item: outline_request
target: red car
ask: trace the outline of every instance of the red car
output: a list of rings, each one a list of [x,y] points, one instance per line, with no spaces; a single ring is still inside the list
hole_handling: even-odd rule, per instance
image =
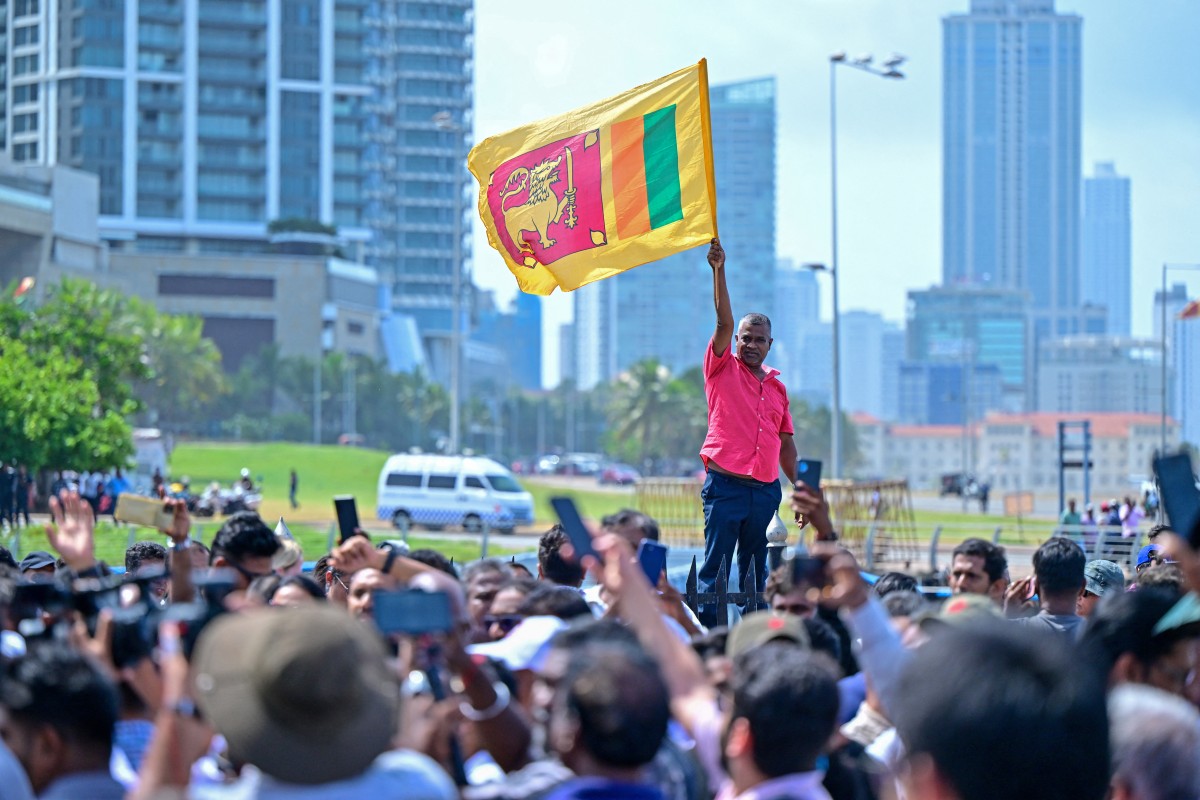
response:
[[[600,484],[630,485],[635,484],[641,477],[639,473],[632,467],[626,464],[615,463],[606,465],[600,473],[598,479]]]

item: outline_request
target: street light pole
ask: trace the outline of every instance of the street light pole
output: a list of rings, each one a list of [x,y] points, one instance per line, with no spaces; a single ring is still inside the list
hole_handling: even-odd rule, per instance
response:
[[[454,138],[452,161],[455,169],[453,187],[454,202],[453,211],[454,229],[450,345],[450,409],[448,453],[454,454],[460,453],[461,419],[461,366],[462,268],[461,245],[462,229],[461,185],[459,179],[459,159],[464,129],[455,122],[450,111],[440,111],[433,115],[433,120],[439,129],[450,132]]]
[[[836,92],[836,72],[838,66],[847,66],[885,78],[901,79],[905,76],[897,68],[906,60],[903,56],[893,55],[883,62],[882,68],[872,67],[872,57],[868,54],[848,61],[844,51],[830,55],[830,138],[831,172],[831,259],[829,268],[832,284],[832,360],[831,469],[830,478],[842,478],[842,416],[840,386],[840,313],[838,283],[838,231],[837,166]]]
[[[836,66],[845,61],[836,54],[830,58],[830,131],[831,165],[831,260],[830,270],[832,289],[832,379],[831,400],[832,404],[831,425],[831,478],[841,478],[842,432],[840,389],[840,314],[838,283],[838,231],[837,168],[836,103]]]

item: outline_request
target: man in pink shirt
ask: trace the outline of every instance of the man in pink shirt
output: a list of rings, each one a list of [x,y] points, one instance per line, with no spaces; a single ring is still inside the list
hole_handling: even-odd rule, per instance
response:
[[[766,578],[766,529],[780,505],[782,494],[778,478],[781,467],[791,483],[795,483],[796,451],[786,389],[778,378],[779,372],[763,363],[773,341],[770,321],[764,314],[748,313],[738,325],[731,353],[734,324],[725,276],[725,254],[717,238],[713,239],[707,258],[713,272],[716,329],[704,357],[705,388],[709,410],[707,435],[700,453],[707,472],[701,494],[705,517],[705,558],[698,576],[700,593],[713,591],[722,559],[729,565],[736,546],[740,587],[743,592],[762,591]],[[725,624],[724,610],[710,605],[702,608],[701,619],[706,625]],[[756,581],[755,586],[747,586],[748,571],[753,562]],[[755,610],[752,604],[742,610]]]

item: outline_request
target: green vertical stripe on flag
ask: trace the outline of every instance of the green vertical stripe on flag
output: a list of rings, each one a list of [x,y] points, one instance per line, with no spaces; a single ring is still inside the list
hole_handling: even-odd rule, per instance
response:
[[[643,152],[645,167],[648,209],[651,229],[655,229],[683,218],[682,209],[675,121],[675,104],[644,116]]]

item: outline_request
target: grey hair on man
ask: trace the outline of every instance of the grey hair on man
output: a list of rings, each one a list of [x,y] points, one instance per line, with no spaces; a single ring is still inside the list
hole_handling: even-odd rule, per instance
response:
[[[1126,684],[1113,689],[1108,699],[1113,771],[1110,797],[1114,800],[1182,800],[1200,797],[1200,712],[1181,698],[1145,685]]]

